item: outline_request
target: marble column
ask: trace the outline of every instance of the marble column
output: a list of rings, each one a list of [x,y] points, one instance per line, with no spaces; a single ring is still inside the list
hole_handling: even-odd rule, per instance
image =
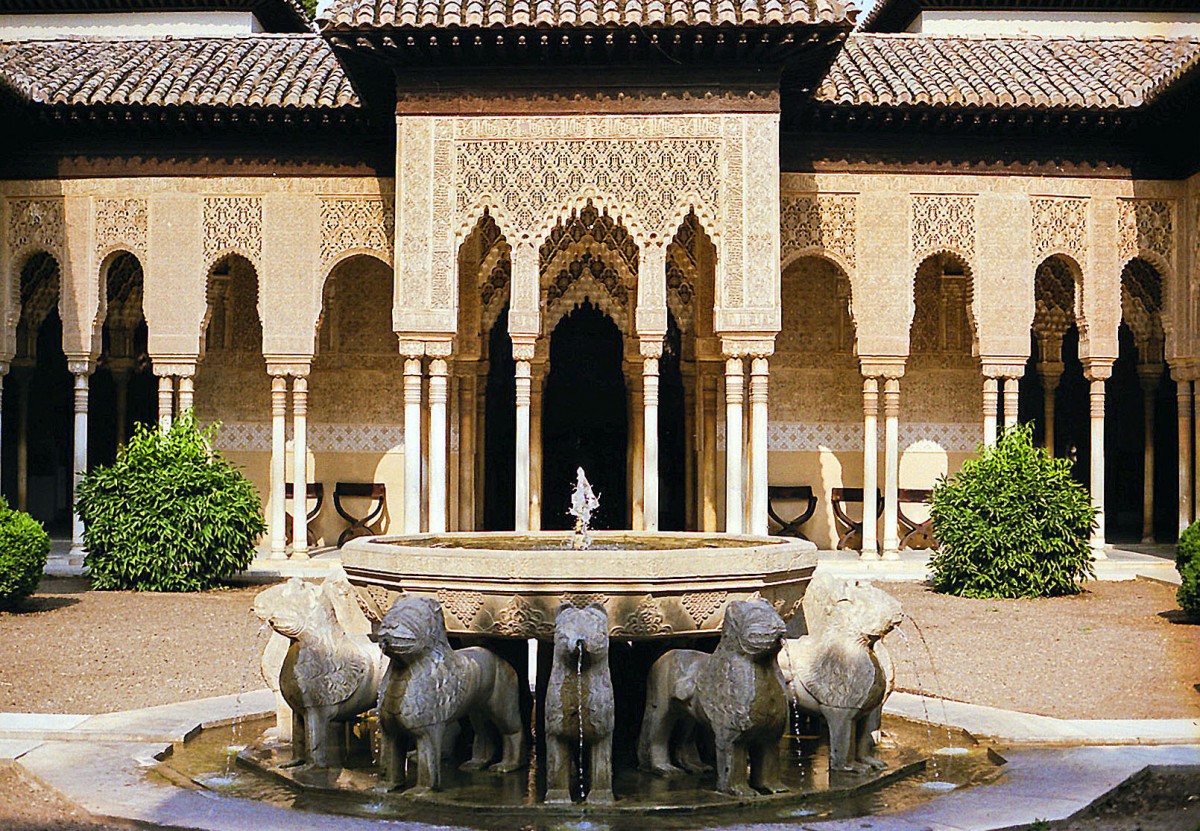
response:
[[[89,360],[70,359],[67,366],[73,377],[74,433],[72,476],[72,508],[73,528],[71,557],[82,557],[84,553],[84,524],[75,507],[78,490],[88,466],[88,428],[89,378],[94,368],[93,363]]]
[[[983,383],[983,441],[986,446],[993,446],[997,440],[997,411],[999,395],[999,383],[996,377],[985,377]]]
[[[285,490],[286,480],[286,434],[288,383],[287,376],[280,374],[272,376],[272,397],[271,404],[272,426],[272,438],[270,468],[270,489],[271,511],[270,532],[271,542],[270,557],[274,559],[287,559]]]
[[[642,357],[642,413],[643,419],[642,440],[643,530],[657,531],[659,527],[659,422],[658,418],[659,398],[659,363],[662,353],[662,338],[641,338],[640,349]]]
[[[634,530],[644,530],[644,431],[643,392],[640,363],[634,359],[625,362],[627,398],[628,447],[627,458],[627,490],[630,506],[630,527]]]
[[[1163,370],[1162,364],[1143,364],[1138,366],[1138,373],[1143,393],[1144,432],[1143,437],[1143,511],[1142,544],[1155,543],[1154,523],[1155,457],[1155,421],[1156,397]]]
[[[468,372],[459,376],[458,394],[459,398],[459,450],[458,463],[459,475],[458,502],[458,531],[473,531],[476,527],[474,511],[476,449],[475,444],[476,422],[476,380],[473,367],[469,367]]]
[[[1085,376],[1089,382],[1090,446],[1090,481],[1091,501],[1097,512],[1095,525],[1090,538],[1090,544],[1095,559],[1106,559],[1104,549],[1106,544],[1105,523],[1105,382],[1111,376],[1112,362],[1092,360],[1085,365]]]
[[[1056,432],[1055,428],[1056,410],[1056,394],[1064,368],[1062,362],[1039,362],[1037,366],[1037,372],[1042,386],[1044,399],[1043,408],[1044,432],[1044,447],[1051,456],[1055,455],[1055,448]]]
[[[697,454],[698,438],[697,434],[698,414],[697,376],[694,371],[688,371],[683,371],[684,399],[684,497],[685,512],[683,518],[685,530],[696,530],[698,526],[699,502],[699,489],[697,479]]]
[[[428,532],[433,533],[446,533],[448,519],[447,506],[448,478],[447,458],[448,436],[447,406],[448,402],[448,368],[446,358],[436,357],[429,361],[429,451]]]
[[[292,395],[293,415],[293,532],[292,555],[293,559],[301,560],[308,559],[307,486],[308,482],[307,459],[307,376],[295,376],[293,383]]]
[[[422,358],[414,353],[409,353],[405,357],[403,390],[404,406],[404,534],[420,534],[421,526],[422,419]]]
[[[531,424],[530,412],[531,404],[531,363],[535,346],[532,340],[519,342],[514,337],[513,348],[515,363],[516,432],[515,439],[515,530],[520,531],[530,531],[531,485],[531,448],[530,444]]]
[[[548,368],[546,362],[533,362],[531,366],[530,423],[530,516],[529,520],[530,530],[541,530],[543,504],[543,422],[545,381]]]
[[[1191,523],[1193,515],[1192,420],[1192,379],[1176,376],[1178,449],[1179,462],[1178,475],[1178,529],[1181,534]]]
[[[769,360],[767,356],[754,356],[751,362],[749,399],[750,403],[750,419],[749,423],[751,471],[750,488],[750,512],[749,533],[765,536],[768,532],[768,520],[767,507],[769,478],[768,463],[768,404]]]
[[[703,485],[701,529],[708,532],[718,532],[719,513],[718,507],[717,431],[718,421],[718,395],[719,379],[715,376],[710,377],[704,376],[702,380],[702,403],[701,407],[703,415],[701,462],[703,466]]]
[[[883,533],[883,551],[882,555],[884,559],[899,559],[898,513],[898,471],[899,467],[898,422],[900,403],[900,378],[886,378],[884,388],[885,463]]]
[[[864,431],[863,458],[863,525],[861,559],[876,560],[879,556],[877,535],[878,523],[877,493],[878,489],[878,440],[877,429],[879,389],[878,379],[874,377],[864,378],[863,389]]]
[[[19,375],[13,375],[17,385],[18,412],[17,437],[17,456],[16,460],[17,478],[16,486],[17,490],[17,508],[21,511],[28,511],[28,437],[30,398],[30,378],[24,371]]]
[[[732,534],[743,534],[744,504],[744,480],[743,439],[742,432],[744,417],[744,365],[741,357],[728,357],[725,362],[726,420],[726,532]]]
[[[179,394],[178,398],[179,410],[181,414],[194,408],[194,379],[192,375],[188,374],[184,374],[179,376]]]
[[[1003,378],[1003,423],[1006,431],[1017,425],[1019,412],[1019,378],[1011,375]]]
[[[172,375],[159,375],[158,384],[158,407],[159,425],[162,430],[170,430],[173,418],[174,394],[174,379]]]

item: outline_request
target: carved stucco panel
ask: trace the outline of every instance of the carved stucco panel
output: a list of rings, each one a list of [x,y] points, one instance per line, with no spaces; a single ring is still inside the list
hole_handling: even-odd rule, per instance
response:
[[[101,256],[118,248],[125,248],[140,256],[144,256],[147,250],[148,220],[148,208],[146,199],[136,198],[97,200],[95,217],[97,254]]]
[[[210,196],[203,199],[203,250],[206,262],[210,264],[219,256],[228,253],[239,253],[258,265],[262,250],[262,201],[260,197],[244,196]]]
[[[11,258],[14,263],[20,258],[36,250],[44,250],[54,255],[61,263],[65,240],[64,205],[60,198],[31,198],[27,199],[14,199],[9,202],[8,245]]]
[[[826,253],[850,269],[855,269],[856,217],[857,198],[855,194],[785,194],[782,199],[780,232],[783,257],[807,251],[818,251]]]
[[[327,267],[332,261],[348,252],[354,251],[374,253],[387,262],[392,263],[394,239],[394,213],[390,202],[378,197],[337,197],[321,197],[321,254],[322,264]]]
[[[917,194],[912,196],[911,229],[911,248],[914,260],[918,262],[930,253],[941,250],[949,250],[958,252],[969,257],[974,254],[976,241],[976,199],[971,195],[933,194]]]
[[[1122,262],[1146,253],[1156,255],[1161,263],[1173,266],[1174,232],[1174,201],[1159,199],[1120,199],[1118,203],[1118,254]]]
[[[1069,254],[1081,266],[1087,262],[1088,246],[1088,200],[1084,198],[1058,197],[1034,197],[1030,199],[1032,220],[1031,236],[1033,260],[1036,265],[1052,254],[1059,253]]]

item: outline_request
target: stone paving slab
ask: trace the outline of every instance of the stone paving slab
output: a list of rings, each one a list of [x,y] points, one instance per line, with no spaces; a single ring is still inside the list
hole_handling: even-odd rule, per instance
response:
[[[889,697],[885,712],[918,721],[945,724],[965,730],[976,738],[988,738],[1011,743],[1064,744],[1078,745],[1167,744],[1200,744],[1200,719],[1124,720],[1066,720],[941,699],[930,698],[908,693],[896,692]]]
[[[0,764],[11,762],[20,758],[41,744],[39,740],[0,739]]]
[[[89,715],[68,714],[11,713],[0,713],[0,739],[11,740],[33,740],[37,741],[55,738],[68,733],[88,719]]]

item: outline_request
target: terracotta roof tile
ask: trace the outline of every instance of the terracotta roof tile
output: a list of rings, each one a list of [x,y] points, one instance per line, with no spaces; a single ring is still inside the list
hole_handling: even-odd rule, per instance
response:
[[[0,43],[0,79],[21,97],[36,104],[76,106],[108,105],[158,107],[342,108],[360,106],[360,100],[329,46],[316,34],[258,35],[238,37],[129,40],[73,39]]]
[[[313,31],[307,16],[298,0],[0,0],[0,14],[39,14],[58,13],[81,14],[150,11],[220,11],[235,10],[252,12],[270,32],[302,32]]]
[[[842,0],[334,0],[332,5],[318,15],[317,22],[325,32],[375,28],[504,27],[535,26],[560,27],[609,26],[633,26],[849,23],[855,7]]]
[[[850,37],[814,96],[822,104],[879,107],[928,106],[934,107],[1005,108],[1123,109],[1146,105],[1180,75],[1200,65],[1200,40],[1120,37],[1088,38],[986,37],[913,34],[856,34]]]

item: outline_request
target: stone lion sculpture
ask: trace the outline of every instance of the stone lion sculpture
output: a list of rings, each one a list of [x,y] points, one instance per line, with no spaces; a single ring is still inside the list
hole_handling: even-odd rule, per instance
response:
[[[375,705],[385,666],[384,658],[365,634],[350,634],[339,621],[331,597],[332,591],[293,577],[286,582],[266,589],[255,598],[253,609],[255,614],[290,642],[279,673],[279,690],[292,711],[292,764],[304,764],[316,767],[340,767],[345,756],[347,725]]]
[[[602,604],[594,603],[581,608],[565,603],[556,616],[552,669],[545,701],[545,729],[547,744],[547,803],[570,803],[571,771],[582,769],[582,758],[572,764],[574,752],[584,754],[584,743],[590,751],[590,788],[586,797],[587,802],[607,804],[614,801],[612,786],[612,738],[615,725],[614,693],[609,664],[609,629],[607,613]]]
[[[273,631],[264,650],[260,663],[262,676],[268,687],[274,692],[276,701],[276,722],[275,735],[281,740],[288,742],[292,741],[292,710],[281,693],[279,680],[284,661],[292,641],[278,632]],[[333,605],[335,617],[345,630],[352,635],[368,635],[372,626],[357,602],[355,590],[343,569],[338,565],[322,582],[321,587]]]
[[[822,716],[828,724],[830,739],[830,771],[859,773],[886,768],[886,763],[873,756],[873,731],[878,730],[883,704],[892,688],[894,677],[892,661],[879,641],[902,621],[902,608],[895,598],[869,584],[842,580],[818,573],[808,585],[802,604],[809,635],[785,641],[778,660],[792,700],[802,710]]]
[[[669,651],[652,666],[647,683],[646,708],[637,752],[641,769],[667,777],[683,772],[671,761],[670,740],[677,723],[683,722],[678,760],[690,773],[703,770],[694,746],[694,724],[709,726],[714,736],[718,791],[738,797],[754,796],[759,791],[774,793],[786,790],[779,781],[780,743],[788,718],[788,704],[783,681],[776,660],[785,629],[784,622],[770,604],[759,600],[730,602],[726,610],[719,642],[713,654],[683,649]]]
[[[525,737],[518,704],[518,677],[513,667],[488,650],[477,646],[454,651],[449,644],[440,603],[430,598],[400,596],[380,623],[376,639],[391,661],[378,701],[381,730],[381,786],[391,790],[403,785],[404,762],[410,740],[415,740],[417,755],[417,784],[414,793],[440,790],[442,769],[459,720],[469,716],[475,733],[472,756],[462,769],[507,772],[523,767],[525,759]],[[494,732],[500,733],[502,748],[501,759],[488,767],[495,754]]]

